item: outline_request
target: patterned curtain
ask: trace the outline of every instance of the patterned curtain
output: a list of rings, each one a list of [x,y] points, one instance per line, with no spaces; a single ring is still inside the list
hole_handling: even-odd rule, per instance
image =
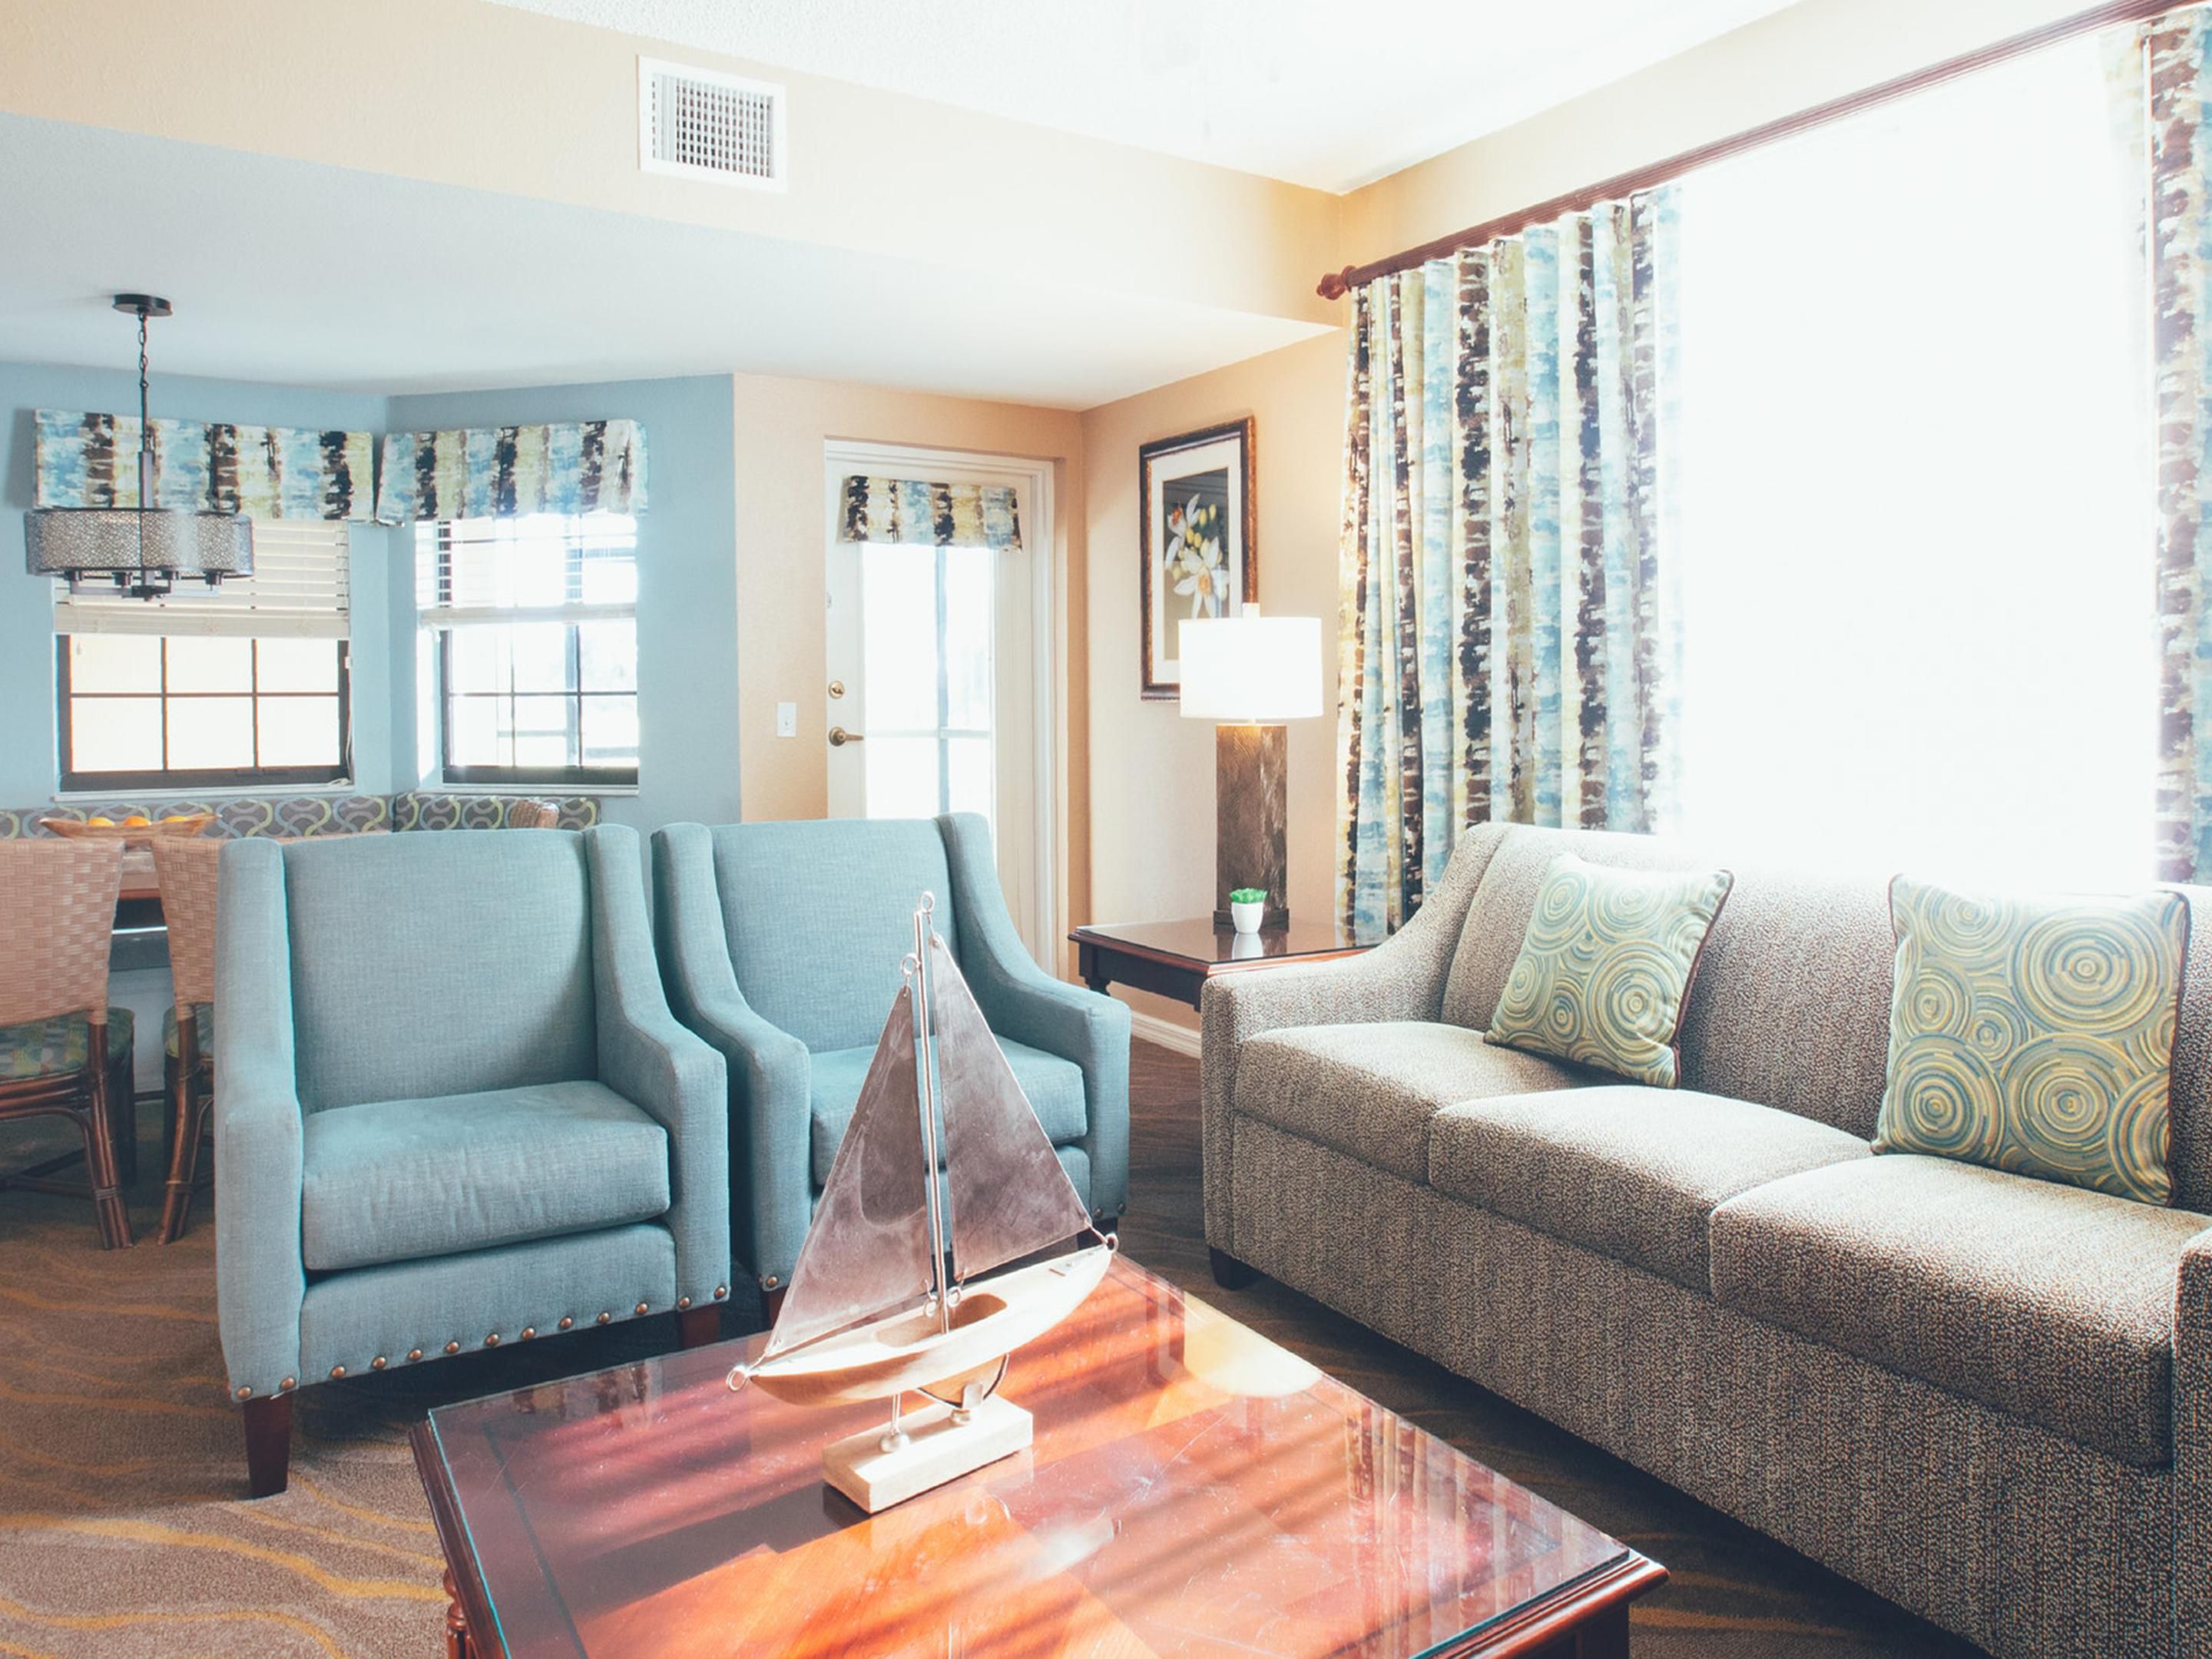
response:
[[[647,509],[646,435],[641,426],[629,419],[387,434],[383,441],[376,518],[383,525],[553,514],[573,516],[600,512],[638,515]]]
[[[1356,291],[1351,333],[1340,577],[1339,915],[1365,937],[1397,927],[1443,871],[1459,830],[1487,820],[1643,830],[1664,825],[1673,807],[1680,616],[1667,561],[1677,318],[1676,197],[1666,187],[1375,282]]]
[[[850,475],[842,483],[842,514],[839,539],[846,543],[898,543],[933,546],[984,545],[1000,550],[1018,550],[1022,544],[1016,494],[1010,486],[954,483]]]
[[[2188,882],[2212,873],[2212,514],[2207,512],[2203,491],[2212,488],[2212,202],[2207,202],[2212,169],[2212,19],[2201,9],[2156,18],[2138,30],[2137,85],[2147,87],[2158,471],[2158,599],[2160,738],[2156,802],[2157,860],[2160,879]]]
[[[369,521],[374,495],[374,436],[366,432],[306,430],[155,418],[152,422],[156,504],[167,508],[243,514],[255,520],[292,519]],[[39,410],[35,412],[34,505],[40,508],[131,507],[140,505],[137,459],[142,440],[137,416]]]

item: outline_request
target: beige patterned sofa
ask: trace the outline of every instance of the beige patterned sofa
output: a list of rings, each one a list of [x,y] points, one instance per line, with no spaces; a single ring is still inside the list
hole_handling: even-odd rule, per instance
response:
[[[2173,1079],[2176,1206],[2169,1210],[1941,1159],[1869,1153],[1886,1071],[1892,948],[1884,882],[1765,869],[1635,837],[1488,825],[1464,839],[1429,902],[1396,937],[1362,958],[1210,981],[1204,996],[1205,1224],[1225,1283],[1256,1268],[1328,1304],[2008,1659],[2212,1656],[2212,890],[2187,890],[2195,923]],[[1737,878],[1704,956],[1682,1022],[1683,1091],[1638,1088],[1481,1042],[1546,865],[1567,848],[1594,862],[1648,868],[1727,864]]]

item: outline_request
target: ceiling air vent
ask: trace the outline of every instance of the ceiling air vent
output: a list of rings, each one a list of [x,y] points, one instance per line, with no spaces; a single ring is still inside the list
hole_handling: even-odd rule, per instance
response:
[[[717,72],[641,58],[639,63],[640,162],[642,170],[757,188],[781,189],[785,183],[785,88]]]

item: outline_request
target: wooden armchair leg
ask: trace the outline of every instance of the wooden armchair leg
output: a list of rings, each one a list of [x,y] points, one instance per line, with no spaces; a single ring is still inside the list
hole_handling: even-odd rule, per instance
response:
[[[287,1489],[293,1395],[287,1393],[244,1401],[242,1414],[246,1438],[250,1498],[258,1498],[281,1493]]]
[[[719,1340],[720,1333],[720,1306],[717,1304],[678,1311],[677,1316],[679,1347],[687,1350],[708,1345]]]

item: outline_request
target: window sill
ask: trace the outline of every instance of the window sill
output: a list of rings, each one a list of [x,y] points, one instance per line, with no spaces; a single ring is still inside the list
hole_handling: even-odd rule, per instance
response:
[[[277,785],[226,785],[215,788],[198,790],[179,787],[167,787],[156,790],[118,788],[88,791],[58,791],[48,797],[56,805],[117,801],[173,802],[325,795],[357,793],[353,780],[335,780],[326,783]]]
[[[507,799],[548,799],[569,798],[592,799],[635,798],[641,793],[636,784],[586,786],[566,783],[523,784],[453,783],[433,778],[416,785],[411,793],[478,796]]]

